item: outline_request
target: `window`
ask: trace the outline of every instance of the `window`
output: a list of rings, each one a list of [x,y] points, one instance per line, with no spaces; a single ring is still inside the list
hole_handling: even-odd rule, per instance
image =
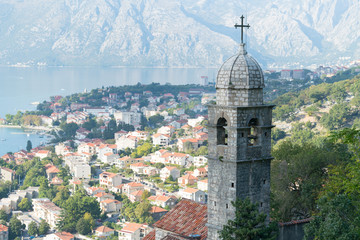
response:
[[[225,118],[219,118],[217,124],[217,145],[227,145],[228,143],[228,132],[226,128],[227,126],[227,122]]]
[[[214,201],[214,206],[216,206],[216,201]]]
[[[235,186],[235,185],[232,181],[231,186],[233,189]]]
[[[226,203],[226,209],[230,208],[229,207],[228,203],[227,205]]]

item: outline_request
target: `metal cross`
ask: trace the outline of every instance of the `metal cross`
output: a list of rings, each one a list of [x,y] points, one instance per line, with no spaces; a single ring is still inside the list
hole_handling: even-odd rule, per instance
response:
[[[241,43],[243,43],[243,29],[246,28],[250,28],[250,25],[249,24],[245,25],[244,24],[243,19],[244,21],[244,17],[243,15],[239,18],[241,18],[241,25],[238,25],[237,23],[233,26],[237,29],[239,26],[241,29]]]

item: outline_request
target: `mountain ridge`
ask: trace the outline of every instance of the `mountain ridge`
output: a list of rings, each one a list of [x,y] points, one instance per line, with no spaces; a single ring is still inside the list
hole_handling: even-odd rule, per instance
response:
[[[33,65],[41,64],[55,65],[118,66],[211,67],[218,67],[229,57],[237,52],[240,33],[233,26],[243,12],[251,26],[246,36],[248,50],[265,68],[280,67],[296,68],[316,63],[336,63],[339,57],[346,57],[350,59],[360,58],[360,2],[356,0],[324,0],[314,1],[306,0],[299,2],[284,0],[271,1],[257,0],[247,3],[239,3],[234,0],[213,2],[208,0],[167,0],[96,0],[92,1],[76,0],[37,0],[19,1],[0,0],[0,65],[12,65],[18,63]]]

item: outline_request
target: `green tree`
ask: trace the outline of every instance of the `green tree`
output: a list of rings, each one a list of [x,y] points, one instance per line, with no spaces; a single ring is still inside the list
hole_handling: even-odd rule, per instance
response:
[[[20,210],[24,211],[28,211],[32,209],[32,204],[31,200],[30,200],[27,198],[23,198],[19,204],[18,203],[18,208],[19,206]]]
[[[34,236],[38,235],[39,231],[37,224],[33,221],[29,224],[28,229],[28,233],[30,236]]]
[[[360,134],[360,130],[356,129],[347,129],[347,128],[337,132],[333,132],[330,137],[333,142],[346,144],[353,154],[352,159],[337,165],[332,165],[328,167],[329,176],[324,182],[324,187],[320,193],[313,221],[305,227],[305,239],[327,239],[331,240],[340,239],[345,240],[356,239],[360,239],[360,190],[358,186],[360,179],[360,161],[360,145],[359,140]]]
[[[32,148],[32,143],[29,139],[27,142],[26,149],[29,153],[30,152]]]
[[[0,220],[7,222],[8,220],[8,216],[4,210],[0,210]]]
[[[229,220],[228,222],[219,233],[220,238],[226,240],[235,240],[239,239],[250,240],[271,240],[276,239],[276,235],[277,225],[275,222],[268,225],[266,223],[266,214],[259,212],[258,208],[258,204],[251,203],[250,199],[247,198],[243,200],[239,199],[232,203],[232,205],[235,209],[235,220]]]
[[[70,193],[67,187],[63,186],[61,186],[59,187],[58,188],[59,191],[58,191],[55,197],[52,201],[58,206],[62,208],[64,208],[66,203],[66,200],[70,197]]]
[[[302,145],[289,141],[282,141],[274,147],[272,154],[275,158],[271,164],[271,184],[272,200],[271,202],[273,211],[271,216],[280,221],[288,221],[299,218],[307,218],[311,216],[311,212],[315,210],[316,206],[315,202],[319,193],[323,187],[323,183],[327,176],[327,168],[330,163],[336,165],[349,160],[350,156],[345,146],[324,141],[318,146],[313,143],[307,143]]]
[[[80,233],[81,234],[86,235],[90,233],[91,231],[91,225],[89,221],[88,221],[83,218],[82,218],[77,222],[76,227],[76,231]]]
[[[321,240],[347,240],[360,239],[360,227],[359,208],[353,204],[353,201],[345,194],[332,194],[330,193],[326,196],[324,196],[317,201],[319,212],[315,215],[313,220],[308,224],[304,228],[305,235],[305,239],[308,240],[316,239]]]
[[[47,234],[47,233],[50,229],[50,227],[48,223],[43,219],[44,220],[41,220],[40,224],[38,229],[39,235],[43,235]]]
[[[10,219],[9,224],[9,239],[14,239],[19,236],[21,236],[21,231],[26,227],[14,216]]]
[[[92,217],[96,219],[100,217],[101,212],[99,202],[95,198],[87,196],[84,191],[78,190],[75,194],[68,199],[64,205],[64,211],[62,212],[62,216],[63,220],[58,224],[58,228],[63,231],[74,232],[76,229],[76,225],[79,220],[84,217],[84,213],[89,213]]]
[[[75,135],[77,130],[78,130],[79,126],[75,123],[69,123],[69,124],[65,122],[64,122],[60,124],[60,128],[63,130],[65,138],[67,139],[71,139],[74,138]]]

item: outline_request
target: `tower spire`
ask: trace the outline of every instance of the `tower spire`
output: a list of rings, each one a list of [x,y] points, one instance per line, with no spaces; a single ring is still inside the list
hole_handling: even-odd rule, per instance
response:
[[[246,28],[250,28],[250,25],[249,24],[245,25],[244,24],[244,18],[245,18],[243,15],[239,18],[241,19],[241,23],[240,25],[236,23],[234,26],[236,29],[239,27],[241,28],[241,44],[245,43],[243,41],[243,29]]]

